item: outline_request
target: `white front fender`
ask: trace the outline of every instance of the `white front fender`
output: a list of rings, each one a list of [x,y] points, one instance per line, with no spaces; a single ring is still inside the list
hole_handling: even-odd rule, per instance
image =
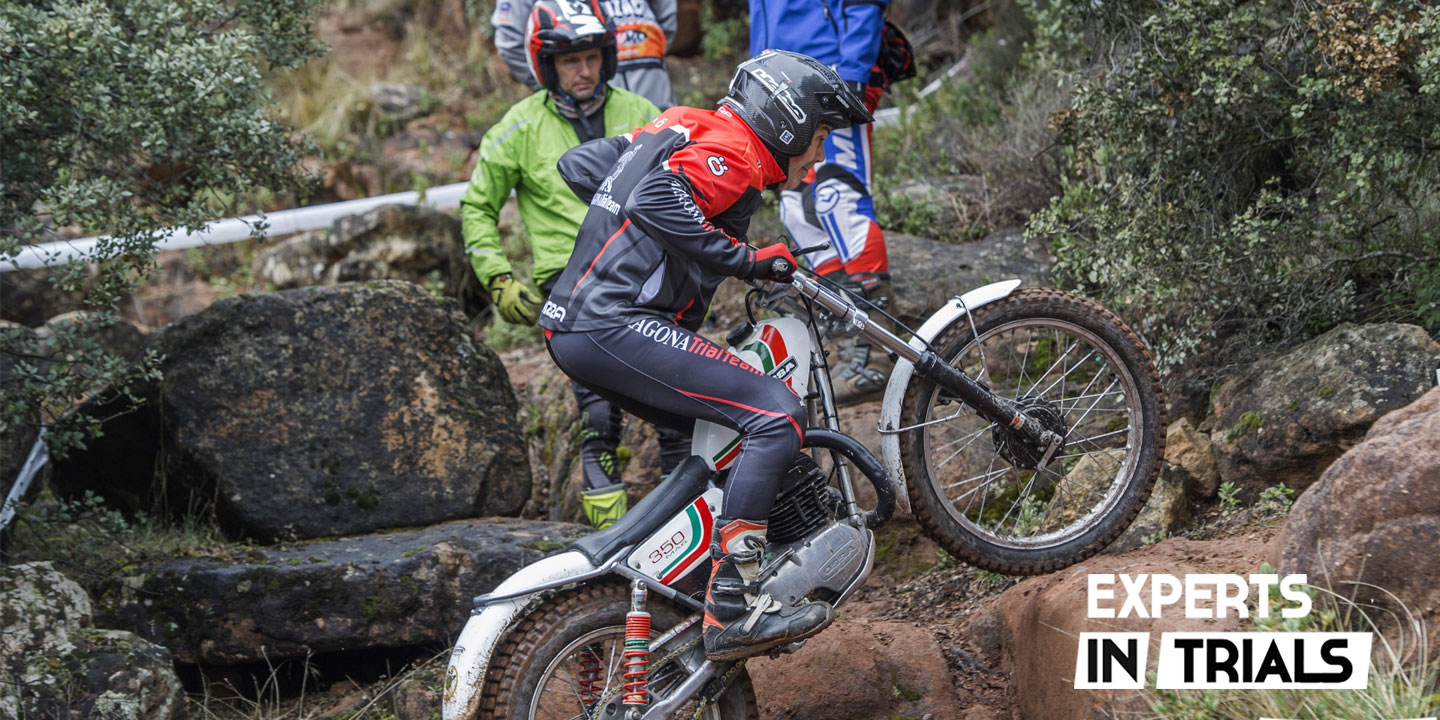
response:
[[[900,505],[906,512],[912,512],[900,455],[899,434],[893,431],[901,427],[900,420],[904,394],[914,372],[913,362],[901,359],[896,364],[890,376],[882,403],[879,425],[884,466],[896,488]],[[909,345],[923,352],[926,348],[926,343],[934,340],[939,333],[970,310],[1007,297],[1022,283],[1016,279],[989,284],[953,298],[931,315],[916,332]]]
[[[513,624],[526,615],[541,596],[533,594],[491,604],[470,617],[451,654],[443,691],[443,720],[467,720],[476,714],[486,672],[495,648]],[[570,551],[542,559],[517,571],[493,590],[491,594],[514,592],[594,571],[596,567],[580,552]]]

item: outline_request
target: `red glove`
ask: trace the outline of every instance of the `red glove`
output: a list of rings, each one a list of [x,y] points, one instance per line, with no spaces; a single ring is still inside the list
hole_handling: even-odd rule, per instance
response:
[[[767,279],[777,282],[788,283],[796,270],[798,264],[787,246],[782,242],[777,242],[754,252],[751,269],[745,276],[749,279]]]

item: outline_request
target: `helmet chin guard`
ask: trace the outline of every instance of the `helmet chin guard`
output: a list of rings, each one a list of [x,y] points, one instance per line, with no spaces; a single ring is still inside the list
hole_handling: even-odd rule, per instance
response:
[[[808,149],[820,123],[835,129],[873,122],[873,117],[866,109],[863,102],[833,69],[808,56],[788,51],[768,50],[740,64],[732,78],[727,96],[721,101],[743,120],[779,159],[800,156]]]
[[[605,16],[597,0],[537,0],[526,23],[527,51],[527,63],[540,86],[552,92],[560,88],[554,60],[556,56],[592,49],[600,49],[602,54],[601,87],[613,79],[617,70],[616,27]]]

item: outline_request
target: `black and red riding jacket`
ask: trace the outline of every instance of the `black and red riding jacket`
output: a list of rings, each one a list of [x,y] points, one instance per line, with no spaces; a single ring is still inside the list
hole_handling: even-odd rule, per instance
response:
[[[587,331],[630,324],[643,318],[661,318],[693,331],[699,328],[717,286],[725,276],[745,277],[753,267],[755,251],[745,242],[750,220],[765,187],[784,179],[784,169],[742,120],[724,106],[712,111],[676,106],[629,135],[590,141],[567,152],[559,162],[559,171],[575,193],[590,205],[570,259],[543,308],[539,325],[550,331]]]

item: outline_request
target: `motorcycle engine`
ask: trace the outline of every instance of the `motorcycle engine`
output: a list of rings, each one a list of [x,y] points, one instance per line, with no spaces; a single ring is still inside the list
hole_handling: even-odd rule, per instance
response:
[[[768,521],[768,540],[773,543],[789,543],[804,538],[832,520],[834,516],[835,501],[828,486],[827,478],[808,454],[798,453],[784,476]]]
[[[828,486],[828,479],[808,455],[800,454],[792,463],[769,519],[767,558],[761,573],[762,590],[783,601],[793,603],[806,596],[834,602],[850,592],[867,575],[873,561],[873,535],[869,530],[836,518],[841,494]]]

